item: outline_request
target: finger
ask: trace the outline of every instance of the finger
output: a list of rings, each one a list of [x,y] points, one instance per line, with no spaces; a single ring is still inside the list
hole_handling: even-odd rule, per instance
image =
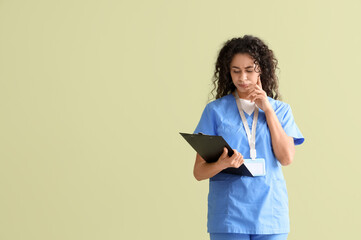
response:
[[[251,92],[253,93],[249,93],[252,95],[253,94],[263,94],[264,92],[264,91],[260,89],[256,89]]]
[[[239,167],[243,164],[243,160],[242,159],[238,161],[238,167]]]
[[[244,161],[243,159],[240,163],[240,167],[243,163],[244,165]]]
[[[255,89],[248,93],[248,97],[252,96],[250,95],[258,94],[262,94],[264,91],[263,90],[258,88],[259,89]]]
[[[263,92],[262,86],[259,84],[257,84],[256,87],[256,89],[262,90]]]
[[[233,155],[232,155],[230,159],[232,160],[230,161],[234,161],[237,162],[238,160],[239,153],[236,149]]]
[[[253,93],[258,89],[254,88],[252,90],[248,91],[248,95],[252,94]]]
[[[251,98],[250,99],[256,94],[258,93],[255,91],[250,92],[247,96],[247,98]]]
[[[237,163],[239,163],[241,161],[242,155],[243,154],[238,153],[237,156]]]
[[[265,92],[264,91],[259,85],[258,85],[256,85],[254,89],[257,91]]]
[[[251,102],[254,102],[258,100],[262,100],[263,99],[263,95],[255,95],[251,98]]]
[[[257,84],[251,84],[253,85],[249,85],[248,89],[247,87],[248,92],[250,92],[254,90],[255,89],[257,89]]]
[[[251,84],[249,85],[248,86],[246,89],[247,92],[249,92],[253,91],[256,87],[255,85],[257,84]]]
[[[235,159],[233,160],[232,161],[232,165],[235,167],[237,167],[238,163],[239,162]]]
[[[250,96],[249,97],[251,102],[254,102],[258,95],[257,93],[254,93]]]
[[[249,95],[250,98],[255,98],[257,96],[261,96],[264,94],[261,92],[256,91]]]
[[[222,154],[224,157],[227,156],[228,152],[228,150],[225,146],[223,149],[223,154]]]
[[[256,92],[252,95],[250,97],[251,101],[255,101],[255,100],[264,98],[265,96],[266,95],[262,92],[264,91],[260,92]]]
[[[238,151],[235,149],[233,149],[234,152],[232,156],[231,157],[232,160],[236,159],[238,154]]]
[[[258,77],[257,85],[262,89],[262,84],[260,78],[260,74]]]
[[[224,149],[224,150],[222,154],[222,158],[225,158],[228,154],[228,150],[225,146]]]

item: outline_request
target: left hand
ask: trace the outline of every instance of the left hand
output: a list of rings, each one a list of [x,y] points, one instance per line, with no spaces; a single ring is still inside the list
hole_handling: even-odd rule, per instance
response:
[[[250,87],[248,95],[249,99],[250,97],[251,102],[255,102],[256,105],[265,112],[273,109],[272,108],[272,107],[267,97],[267,96],[266,92],[262,89],[262,85],[260,80],[260,76],[259,76],[256,84]]]

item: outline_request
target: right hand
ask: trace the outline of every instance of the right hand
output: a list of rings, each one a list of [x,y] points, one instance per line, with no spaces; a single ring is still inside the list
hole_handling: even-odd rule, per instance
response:
[[[225,146],[222,154],[219,158],[217,162],[223,168],[221,169],[225,169],[229,167],[239,168],[244,162],[244,160],[242,154],[240,153],[235,149],[233,149],[234,153],[230,158],[228,155],[228,150]]]

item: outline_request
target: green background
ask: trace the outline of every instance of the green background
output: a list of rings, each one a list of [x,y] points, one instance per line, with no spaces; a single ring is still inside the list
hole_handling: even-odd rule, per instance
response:
[[[297,146],[294,162],[283,169],[289,194],[291,229],[289,240],[316,239],[355,239],[359,232],[361,209],[360,204],[361,160],[359,152],[361,85],[360,63],[361,47],[360,15],[361,1],[279,1],[127,1],[95,0],[32,1],[2,0],[0,4],[0,226],[0,240],[45,239],[209,239],[206,228],[208,180],[197,182],[193,176],[195,153],[178,132],[193,132],[210,95],[212,75],[217,54],[223,43],[230,38],[251,34],[262,38],[275,53],[279,61],[280,91],[284,101],[291,105],[296,122],[305,138],[304,144]]]

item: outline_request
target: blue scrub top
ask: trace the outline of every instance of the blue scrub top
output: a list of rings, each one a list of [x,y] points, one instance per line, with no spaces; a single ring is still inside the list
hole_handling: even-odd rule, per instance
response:
[[[257,158],[265,158],[266,176],[253,177],[241,176],[223,173],[219,173],[209,179],[208,210],[208,216],[207,229],[209,233],[232,233],[255,234],[269,234],[288,233],[290,230],[289,219],[288,196],[285,180],[282,171],[280,162],[276,158],[273,152],[270,132],[266,120],[265,113],[259,108],[259,113],[258,122],[256,128],[256,142]],[[236,149],[246,158],[250,158],[250,150],[246,133],[237,106],[235,98],[231,93],[207,104],[202,114],[194,133],[201,133],[209,135],[217,135],[221,136],[225,139],[232,149]],[[294,120],[290,106],[286,103],[267,97],[274,110],[286,134],[293,137],[295,145],[303,144],[304,138]],[[249,115],[245,113],[248,124],[251,129],[254,113]]]

